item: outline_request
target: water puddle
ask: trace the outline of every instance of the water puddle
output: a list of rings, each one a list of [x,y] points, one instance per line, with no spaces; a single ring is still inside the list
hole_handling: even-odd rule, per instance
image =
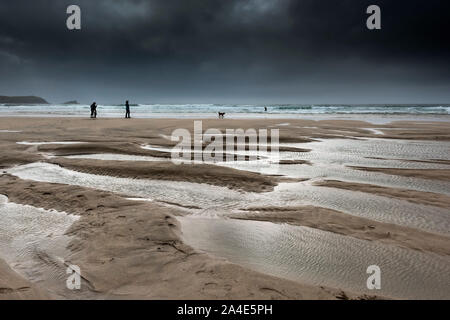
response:
[[[356,239],[305,227],[272,224],[267,222],[241,221],[229,219],[212,219],[185,217],[177,217],[181,222],[184,241],[193,247],[263,273],[281,277],[304,283],[334,287],[359,293],[382,295],[394,298],[421,299],[450,299],[450,258],[418,252]],[[367,277],[366,270],[369,265],[378,265],[381,269],[382,280],[381,289],[374,292],[366,288]]]
[[[448,159],[450,152],[450,142],[398,140],[390,139],[366,138],[363,140],[336,139],[324,139],[319,141],[299,144],[290,144],[291,146],[312,149],[312,151],[304,155],[313,158],[326,160],[329,162],[339,162],[353,164],[359,159],[363,159],[369,157],[378,157],[411,160],[444,159]]]
[[[368,131],[369,131],[374,134],[379,135],[384,135],[384,132],[378,129],[370,128],[361,128]]]
[[[116,154],[103,153],[99,154],[86,154],[80,155],[62,156],[62,158],[75,159],[91,159],[95,160],[116,161],[167,161],[167,159],[158,157],[144,156],[139,156],[123,154]]]
[[[278,207],[301,206],[309,205],[331,209],[357,216],[381,222],[395,224],[443,234],[450,234],[450,218],[448,214],[448,209],[431,206],[420,205],[400,200],[359,192],[326,187],[312,186],[310,180],[302,183],[284,183],[277,186],[273,192],[257,194],[248,194],[240,203],[241,208],[272,206]]]
[[[292,125],[289,123],[279,123],[281,124],[271,125],[273,126],[268,126],[268,128],[271,128],[284,127]]]
[[[257,150],[256,145],[254,150],[238,150],[240,151],[232,150],[226,150],[226,147],[224,143],[223,147],[222,154],[231,154],[242,157],[246,157],[247,156],[253,159],[263,158],[267,158],[270,156],[270,152],[264,152]],[[153,146],[151,145],[145,145],[141,146],[142,149],[169,153],[180,153],[184,151],[183,148],[174,146],[174,147]],[[197,152],[196,150],[192,149],[190,153],[193,154]],[[208,154],[205,150],[202,154]],[[200,150],[198,153],[202,153]]]
[[[74,141],[64,141],[46,142],[35,142],[23,141],[21,142],[17,142],[17,144],[25,145],[29,145],[33,146],[42,145],[56,144],[63,145],[80,144],[84,144],[88,142]]]
[[[424,206],[379,196],[339,189],[314,186],[309,182],[291,183],[282,183],[271,192],[263,193],[252,193],[240,192],[223,187],[195,183],[158,180],[120,178],[83,173],[66,169],[53,164],[43,163],[35,163],[15,167],[5,171],[22,179],[75,185],[109,191],[132,196],[152,199],[156,201],[174,203],[192,207],[198,207],[203,210],[196,210],[195,214],[205,216],[225,216],[251,206],[292,206],[313,205],[333,209],[382,222],[393,223],[441,233],[450,233],[450,220],[447,209],[430,206]]]
[[[402,188],[446,194],[450,194],[450,182],[430,180],[390,175],[374,172],[355,170],[351,166],[394,168],[405,169],[449,169],[449,164],[414,162],[406,160],[413,160],[426,161],[430,159],[449,160],[450,142],[412,141],[377,139],[358,140],[338,139],[327,139],[323,141],[298,144],[287,144],[286,146],[311,149],[311,152],[280,152],[280,159],[306,160],[310,162],[312,166],[280,166],[280,174],[296,178],[306,178],[320,180],[324,179],[373,184],[387,187]],[[232,167],[251,170],[251,166],[245,164],[240,167],[229,163]]]
[[[352,166],[371,167],[380,167],[404,169],[449,169],[449,164],[426,162],[414,162],[409,160],[427,161],[430,159],[449,160],[450,148],[450,142],[414,141],[379,139],[351,140],[346,139],[326,139],[316,142],[293,144],[280,144],[280,147],[310,148],[311,152],[281,152],[277,155],[270,152],[247,152],[246,155],[259,156],[259,160],[246,161],[214,162],[215,164],[236,169],[267,174],[277,174],[293,178],[307,178],[311,180],[340,180],[349,182],[368,183],[387,187],[411,189],[421,191],[450,194],[450,183],[445,181],[438,181],[398,176],[352,169]],[[308,162],[312,165],[296,164],[273,166],[278,160],[293,161],[303,160]],[[181,151],[165,147],[151,146],[142,146],[146,149],[166,152]]]
[[[225,210],[232,204],[242,197],[242,193],[228,189],[228,188],[195,183],[158,180],[119,178],[83,173],[63,168],[56,165],[45,163],[35,163],[26,165],[19,166],[6,170],[9,173],[19,177],[19,178],[44,182],[60,183],[80,186],[130,195],[136,197],[151,198],[157,201],[177,203],[190,206],[197,206],[203,208],[216,208],[218,212]]]

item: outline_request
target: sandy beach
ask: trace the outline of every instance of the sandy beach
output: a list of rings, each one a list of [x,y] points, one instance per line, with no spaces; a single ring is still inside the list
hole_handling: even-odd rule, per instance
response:
[[[450,131],[448,122],[403,121],[379,124],[353,120],[246,119],[202,119],[203,129],[279,129],[280,160],[278,172],[264,173],[258,168],[265,160],[224,163],[173,163],[170,151],[177,143],[169,139],[173,131],[180,128],[193,131],[193,119],[107,119],[10,117],[0,119],[0,169],[0,195],[4,196],[0,212],[4,217],[0,229],[11,232],[0,237],[0,299],[320,299],[427,298],[450,299],[450,171]],[[386,286],[380,292],[367,290],[365,267],[378,260],[387,277]],[[278,241],[277,254],[288,260],[289,267],[283,268],[283,258],[266,263],[269,250],[256,254],[252,242],[258,243],[258,234],[251,234],[253,226],[267,236],[260,247],[269,249]],[[81,268],[82,282],[81,290],[69,290],[65,284],[67,265],[77,265]],[[277,240],[276,233],[289,234],[295,239],[311,234],[318,249],[308,253],[293,240]],[[319,258],[330,243],[343,243],[334,254],[356,267],[354,271],[328,254],[331,263]],[[217,227],[238,228],[243,226],[234,239],[245,239],[238,245]],[[48,216],[50,220],[20,217],[24,209]],[[365,257],[363,247],[373,254],[372,258]],[[422,276],[415,285],[407,281]],[[293,258],[294,250],[303,262]],[[13,229],[6,221],[16,221]],[[306,237],[302,245],[311,244]],[[38,226],[39,232],[28,232]]]

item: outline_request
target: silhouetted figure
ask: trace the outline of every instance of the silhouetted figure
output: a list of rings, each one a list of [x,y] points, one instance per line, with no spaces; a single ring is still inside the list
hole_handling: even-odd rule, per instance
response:
[[[97,106],[96,102],[92,102],[94,103],[90,106],[91,110],[91,118],[96,118],[97,116]]]
[[[130,110],[129,101],[127,100],[125,105],[126,109],[125,119],[126,118],[131,118],[130,115]]]
[[[218,112],[218,118],[220,119],[224,119],[225,113],[226,112]]]
[[[265,112],[267,112],[267,107],[264,107]]]

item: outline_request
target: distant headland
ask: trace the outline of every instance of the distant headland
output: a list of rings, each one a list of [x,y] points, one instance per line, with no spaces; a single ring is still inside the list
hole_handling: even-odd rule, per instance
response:
[[[34,96],[0,96],[0,104],[49,104],[46,100],[40,97]]]

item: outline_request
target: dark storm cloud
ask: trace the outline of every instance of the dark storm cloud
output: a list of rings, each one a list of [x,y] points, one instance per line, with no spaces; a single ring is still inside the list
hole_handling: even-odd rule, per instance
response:
[[[76,99],[115,101],[128,94],[141,102],[162,101],[257,102],[261,101],[284,102],[431,102],[450,101],[450,45],[448,39],[450,32],[450,6],[446,1],[326,0],[77,0],[70,1],[51,0],[17,0],[0,2],[0,94],[40,94],[54,100]],[[369,4],[378,4],[382,10],[382,30],[370,31],[365,27],[366,9]],[[66,7],[71,4],[80,5],[82,12],[82,31],[69,31],[66,27]]]

